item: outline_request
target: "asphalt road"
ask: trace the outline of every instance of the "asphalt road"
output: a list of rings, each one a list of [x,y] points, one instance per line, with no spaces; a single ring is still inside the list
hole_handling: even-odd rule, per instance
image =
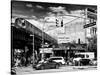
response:
[[[58,72],[67,72],[74,71],[87,70],[95,70],[98,69],[94,66],[79,66],[81,67],[77,66],[79,67],[73,66],[63,66],[58,69],[49,69],[41,70],[37,70],[33,69],[30,65],[29,67],[24,67],[16,68],[16,71],[17,75],[25,75],[34,74],[45,73]]]

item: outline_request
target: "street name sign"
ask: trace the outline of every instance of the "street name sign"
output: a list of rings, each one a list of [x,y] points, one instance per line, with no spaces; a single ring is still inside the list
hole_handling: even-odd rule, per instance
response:
[[[84,25],[84,28],[86,28],[96,25],[96,22],[92,22],[94,23],[91,23]]]
[[[91,8],[87,8],[86,12],[87,10],[87,18],[88,18],[92,19],[97,20],[97,11]]]

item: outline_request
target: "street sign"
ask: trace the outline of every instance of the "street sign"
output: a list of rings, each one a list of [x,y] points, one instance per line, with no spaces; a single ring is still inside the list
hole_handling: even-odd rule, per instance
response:
[[[89,8],[87,8],[86,12],[87,10],[87,18],[93,19],[97,20],[97,11],[93,9]]]
[[[91,23],[84,25],[84,28],[86,28],[96,25],[96,22],[92,22],[94,23]]]

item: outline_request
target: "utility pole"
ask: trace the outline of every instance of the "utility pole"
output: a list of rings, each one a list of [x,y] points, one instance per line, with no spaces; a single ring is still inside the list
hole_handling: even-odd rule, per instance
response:
[[[86,8],[84,13],[85,13],[84,25],[88,24],[87,23],[87,10]],[[86,34],[87,36],[87,31],[85,27],[85,37],[86,49],[87,51],[87,37]]]
[[[42,30],[42,44],[43,52],[41,56],[42,58],[40,59],[44,59],[44,30],[45,22],[45,18],[43,18],[44,20]]]
[[[42,44],[43,52],[41,56],[42,58],[40,59],[44,59],[44,26],[43,24],[42,33]]]
[[[33,34],[29,36],[32,36],[33,41],[32,39],[33,51],[33,65],[35,62],[34,52],[34,30],[33,33]],[[34,25],[33,27],[33,31],[34,29]]]

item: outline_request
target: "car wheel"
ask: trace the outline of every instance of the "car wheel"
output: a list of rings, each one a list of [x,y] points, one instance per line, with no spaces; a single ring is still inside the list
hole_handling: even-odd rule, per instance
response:
[[[55,67],[57,70],[59,67],[59,65],[57,63]]]
[[[62,66],[62,63],[60,61],[59,65]]]
[[[41,70],[45,69],[44,68],[44,66],[41,66]]]
[[[80,62],[79,65],[82,66],[84,65]]]
[[[77,60],[76,62],[75,60],[75,66],[78,66],[79,65]]]

